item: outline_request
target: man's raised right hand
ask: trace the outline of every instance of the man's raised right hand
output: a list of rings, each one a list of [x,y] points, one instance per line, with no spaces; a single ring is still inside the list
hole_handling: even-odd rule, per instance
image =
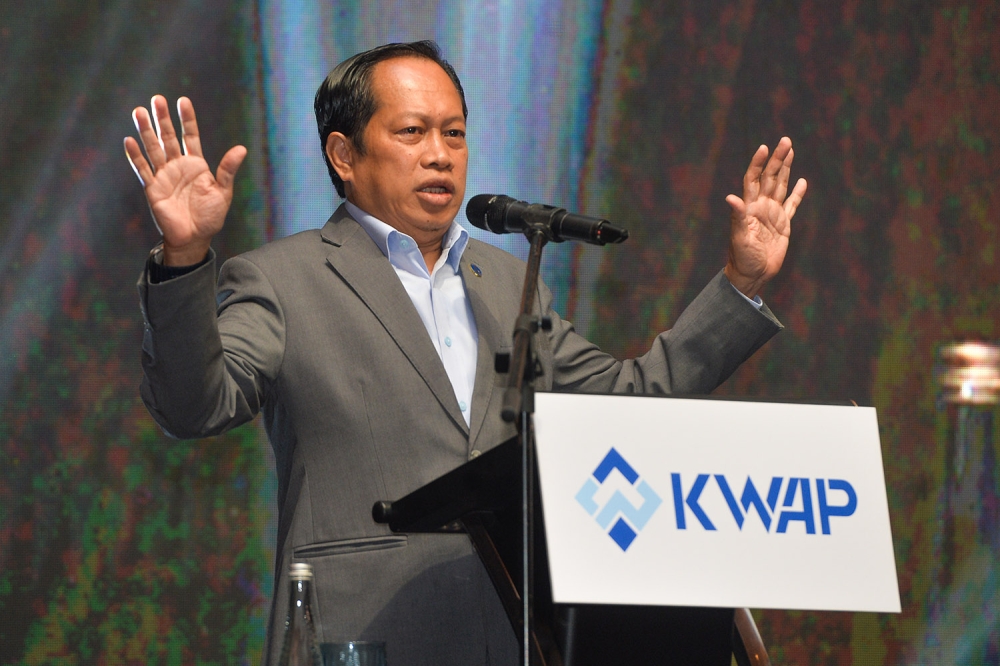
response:
[[[133,110],[133,119],[149,161],[134,138],[128,136],[124,141],[126,155],[142,185],[155,222],[163,237],[165,266],[187,266],[199,263],[206,257],[213,237],[221,230],[233,196],[234,178],[247,153],[246,148],[238,145],[230,149],[223,157],[214,176],[203,156],[195,113],[191,101],[183,96],[177,102],[182,131],[180,138],[175,132],[166,99],[162,95],[152,97],[151,105],[155,120],[155,130],[149,112],[141,106]]]

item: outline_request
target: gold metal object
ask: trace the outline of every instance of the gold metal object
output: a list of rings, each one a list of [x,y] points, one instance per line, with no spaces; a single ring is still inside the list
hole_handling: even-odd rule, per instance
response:
[[[947,403],[967,405],[995,405],[1000,403],[1000,346],[992,343],[975,341],[944,344],[939,351],[941,364],[938,374],[938,379],[942,390],[941,397]]]

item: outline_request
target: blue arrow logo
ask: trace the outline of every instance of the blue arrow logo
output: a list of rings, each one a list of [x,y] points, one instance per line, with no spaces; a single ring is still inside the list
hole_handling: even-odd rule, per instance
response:
[[[576,500],[590,516],[594,516],[598,524],[623,551],[627,551],[639,532],[643,529],[663,501],[660,497],[646,481],[641,479],[636,470],[612,447],[590,477],[584,483],[576,495]],[[634,487],[643,500],[641,506],[636,506],[623,494],[617,489],[602,507],[595,501],[596,494],[601,486],[615,470]]]

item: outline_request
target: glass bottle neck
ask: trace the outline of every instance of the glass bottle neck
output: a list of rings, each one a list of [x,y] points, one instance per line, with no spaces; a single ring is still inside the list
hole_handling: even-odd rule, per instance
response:
[[[293,580],[289,582],[291,586],[289,601],[290,601],[290,612],[296,612],[300,614],[309,608],[311,592],[311,581],[305,580]]]

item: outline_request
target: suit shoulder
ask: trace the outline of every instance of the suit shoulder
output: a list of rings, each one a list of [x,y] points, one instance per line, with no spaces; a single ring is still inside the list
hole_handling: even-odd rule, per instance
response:
[[[271,268],[292,262],[307,260],[312,256],[325,257],[324,245],[319,228],[304,231],[279,239],[267,243],[257,248],[243,253],[227,260],[226,263],[235,260],[247,261],[266,271]]]
[[[238,256],[256,265],[262,269],[277,268],[284,272],[291,270],[293,266],[311,266],[315,261],[324,262],[332,248],[354,240],[360,234],[366,237],[362,228],[347,212],[345,206],[341,205],[322,227],[303,231],[271,242]]]
[[[255,249],[246,252],[238,256],[253,261],[264,261],[290,254],[300,253],[310,248],[321,248],[323,244],[320,229],[309,229],[267,243]]]

